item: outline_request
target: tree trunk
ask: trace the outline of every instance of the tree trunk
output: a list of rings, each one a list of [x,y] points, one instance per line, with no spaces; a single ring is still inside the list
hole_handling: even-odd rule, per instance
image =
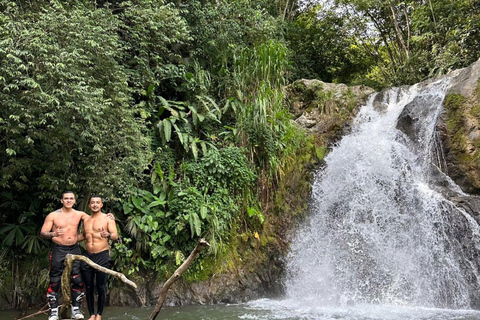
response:
[[[397,18],[397,12],[395,11],[395,7],[393,3],[389,0],[389,6],[391,13],[392,20],[394,27],[395,33],[401,48],[402,48],[406,58],[407,60],[409,57],[409,50],[406,44],[399,24]],[[407,22],[408,24],[408,19]]]

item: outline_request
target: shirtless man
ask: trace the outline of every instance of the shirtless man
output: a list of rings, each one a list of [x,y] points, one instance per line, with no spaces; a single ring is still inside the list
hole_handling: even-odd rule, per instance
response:
[[[61,278],[64,268],[64,263],[67,253],[80,255],[81,251],[77,242],[77,234],[80,221],[84,221],[91,217],[84,212],[73,209],[76,200],[74,192],[67,191],[62,194],[61,204],[63,204],[62,208],[48,214],[41,229],[40,233],[43,238],[52,240],[52,247],[50,255],[50,283],[47,292],[47,298],[50,309],[48,320],[59,320],[59,303],[58,294],[61,284]],[[72,305],[72,319],[85,319],[80,309],[84,286],[81,275],[80,262],[78,260],[73,262],[72,276],[71,281],[72,287],[71,291]]]
[[[101,210],[104,205],[100,196],[92,195],[89,205],[92,212],[92,217],[84,222],[84,234],[77,237],[79,241],[86,240],[86,251],[85,256],[100,266],[107,268],[111,268],[111,263],[109,251],[109,245],[108,240],[118,240],[118,235],[116,225],[114,220],[110,220]],[[99,271],[91,267],[86,263],[82,263],[82,274],[86,287],[87,304],[90,315],[89,320],[101,320],[103,309],[106,299],[106,286],[107,274]],[[95,314],[94,301],[94,297],[95,285],[98,293],[97,310]]]
[[[47,298],[50,309],[48,320],[58,320],[58,313],[59,305],[58,293],[64,267],[65,257],[68,253],[75,254],[82,254],[77,243],[78,226],[82,220],[84,222],[91,217],[84,212],[73,209],[73,205],[76,203],[75,194],[71,191],[65,191],[62,195],[61,201],[64,207],[47,215],[39,234],[46,239],[52,239],[52,249],[50,253],[50,284],[47,291]],[[72,287],[71,295],[72,299],[72,319],[82,319],[84,318],[80,308],[83,296],[83,283],[80,268],[80,261],[73,261],[72,277],[71,281]],[[108,213],[109,219],[115,219],[111,213]]]

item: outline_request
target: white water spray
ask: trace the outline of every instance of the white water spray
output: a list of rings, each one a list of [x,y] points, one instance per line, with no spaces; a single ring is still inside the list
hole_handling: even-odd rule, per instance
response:
[[[468,308],[470,303],[468,280],[478,282],[478,278],[466,280],[460,264],[465,263],[466,253],[462,252],[462,246],[452,235],[452,209],[461,216],[460,210],[431,187],[430,176],[435,145],[435,126],[445,95],[448,80],[443,80],[423,86],[418,85],[405,89],[392,89],[384,93],[382,104],[385,108],[379,108],[373,97],[361,110],[355,120],[352,133],[344,137],[327,157],[325,169],[318,173],[313,187],[312,214],[309,224],[302,228],[293,242],[288,264],[288,278],[286,282],[287,297],[304,307],[321,306],[341,306],[367,303],[450,308]],[[416,104],[420,112],[415,127],[414,142],[396,128],[398,117],[407,104]],[[473,219],[462,218],[473,237],[479,238],[478,227]]]

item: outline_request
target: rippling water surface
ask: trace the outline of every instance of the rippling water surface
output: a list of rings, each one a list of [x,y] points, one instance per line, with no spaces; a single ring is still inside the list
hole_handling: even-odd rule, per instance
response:
[[[263,299],[244,304],[230,305],[200,306],[169,307],[162,309],[157,318],[159,320],[232,320],[236,319],[259,320],[480,320],[480,311],[470,310],[460,310],[425,308],[389,305],[374,305],[368,304],[351,306],[327,307],[316,306],[313,302],[310,307],[298,306],[291,300],[275,300]],[[146,308],[107,307],[104,312],[103,320],[139,320],[148,319],[152,309]],[[18,312],[0,311],[0,320],[6,320],[18,319]],[[27,319],[37,320],[47,320],[47,315],[40,315]]]

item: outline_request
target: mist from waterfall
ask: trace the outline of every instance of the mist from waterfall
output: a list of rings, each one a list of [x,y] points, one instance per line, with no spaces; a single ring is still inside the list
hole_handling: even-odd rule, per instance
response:
[[[462,251],[462,245],[451,235],[455,225],[452,212],[464,220],[471,237],[479,238],[479,232],[476,223],[433,188],[431,174],[435,161],[435,124],[445,96],[448,80],[444,79],[433,83],[402,88],[393,88],[381,94],[382,98],[372,96],[356,117],[351,133],[343,137],[326,158],[326,166],[318,172],[313,186],[310,219],[299,231],[291,246],[291,252],[288,258],[288,275],[286,285],[287,298],[299,305],[310,306],[346,306],[365,303],[443,308],[469,308],[470,302],[468,281],[478,281],[478,277],[467,281],[461,265],[469,265],[468,254]],[[397,128],[398,118],[405,106],[412,103],[421,106],[421,114],[416,125],[415,142]]]

